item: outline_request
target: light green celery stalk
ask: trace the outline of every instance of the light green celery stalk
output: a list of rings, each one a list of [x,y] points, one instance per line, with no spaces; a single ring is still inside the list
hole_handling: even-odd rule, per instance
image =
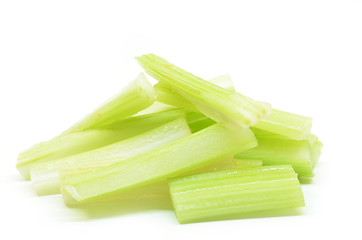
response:
[[[256,123],[252,128],[255,129],[259,129],[270,132],[278,134],[292,139],[298,140],[302,140],[307,139],[310,133],[312,124],[312,119],[308,117],[287,112],[273,109],[268,119],[264,119]]]
[[[41,143],[26,151],[20,154],[18,158],[16,166],[18,170],[25,179],[28,180],[30,179],[30,167],[42,162],[46,162],[51,161],[55,159],[72,155],[98,148],[110,144],[119,140],[121,136],[118,131],[110,130],[91,130],[80,132],[73,133],[58,137],[46,142]]]
[[[262,160],[256,160],[240,159],[235,159],[236,168],[242,168],[251,167],[255,167],[262,166]]]
[[[146,80],[145,75],[141,73],[137,78],[129,84],[116,96],[108,102],[104,104],[87,117],[64,132],[60,135],[50,140],[33,146],[29,149],[19,154],[17,162],[17,167],[20,172],[28,181],[30,177],[29,172],[29,166],[41,161],[47,161],[58,158],[68,156],[103,146],[119,140],[118,134],[110,131],[102,131],[105,126],[111,126],[113,123],[118,122],[122,119],[132,115],[149,106],[155,101],[155,93],[153,88],[150,83]]]
[[[180,223],[185,223],[235,218],[245,213],[277,209],[302,207],[305,205],[302,190],[296,174],[290,166],[261,166],[263,167],[245,168],[243,169],[239,168],[230,170],[206,173],[172,179],[169,181],[170,191],[175,213],[177,218]]]
[[[73,175],[66,179],[62,185],[62,191],[67,191],[72,197],[81,202],[131,189],[160,181],[200,168],[217,160],[233,155],[241,149],[249,149],[256,146],[257,143],[253,133],[247,128],[242,128],[232,131],[219,124],[216,124],[210,127],[191,135],[146,153],[125,160],[107,167],[93,171],[95,172],[77,175]]]
[[[320,155],[320,142],[309,138],[306,140],[295,140],[284,137],[280,135],[269,133],[261,134],[262,130],[255,133],[258,141],[258,146],[252,149],[247,150],[235,155],[235,159],[261,160],[264,165],[269,165],[290,164],[298,174],[299,177],[314,177],[313,171],[314,163]],[[319,149],[319,156],[318,154],[318,148]],[[316,152],[314,155],[313,151]]]
[[[60,188],[59,169],[64,168],[68,168],[73,170],[88,171],[92,171],[99,168],[105,167],[110,165],[152,150],[191,134],[190,130],[184,118],[179,118],[154,129],[125,140],[117,142],[107,146],[64,158],[60,158],[53,161],[47,162],[33,166],[30,170],[33,188],[40,195],[60,193]]]
[[[134,115],[135,116],[145,115],[153,113],[162,112],[167,110],[171,110],[178,109],[180,108],[170,105],[157,101],[155,101],[151,106],[141,111]]]
[[[157,100],[166,104],[167,104],[184,108],[188,111],[195,112],[199,112],[197,108],[189,101],[181,95],[179,94],[166,84],[162,82],[158,82],[154,87],[156,91]],[[208,81],[219,86],[230,90],[235,91],[234,85],[229,75],[225,74],[226,75],[221,75],[216,77],[209,80]]]
[[[100,198],[93,199],[84,203],[76,201],[69,193],[63,191],[63,198],[66,205],[71,207],[80,206],[86,206],[95,204],[99,204],[115,202],[126,200],[132,200],[136,201],[141,200],[156,200],[154,201],[169,199],[169,190],[167,181],[164,180],[159,182],[151,184],[137,188],[110,195]],[[235,168],[235,161],[232,157],[228,157],[228,158],[217,161],[199,169],[189,172],[182,174],[182,176],[187,175],[206,172],[225,170],[227,170]],[[89,169],[86,170],[82,168],[62,168],[60,171],[60,176],[61,182],[65,181],[70,176],[75,175],[89,171]],[[95,170],[95,168],[91,170]]]
[[[311,118],[275,109],[273,109],[268,119],[262,119],[251,128],[258,130],[259,129],[271,132],[285,136],[289,138],[299,140],[303,140],[307,138],[310,133],[312,122]],[[162,82],[158,82],[155,86],[157,97],[159,101],[172,105],[180,107],[192,112],[199,112],[195,106],[189,101],[176,92],[169,86]],[[222,75],[210,80],[209,81],[226,89],[233,91],[235,91],[233,83],[229,75]],[[210,119],[206,120],[206,116],[203,115],[204,121],[202,121],[197,124],[199,127],[195,128],[195,130],[201,130],[202,124],[205,127],[212,125],[215,121]]]
[[[149,74],[158,80],[170,86],[173,90],[187,99],[195,105],[199,111],[205,114],[205,115],[229,128],[234,129],[241,127],[254,125],[259,119],[267,118],[271,111],[271,108],[269,104],[258,102],[231,90],[225,89],[217,85],[197,77],[169,63],[165,60],[152,54],[148,54],[136,58],[140,64],[146,71]]]
[[[133,115],[142,110],[150,106],[154,103],[156,96],[153,86],[147,81],[146,76],[141,72],[138,77],[134,80],[129,83],[123,90],[83,119],[68,129],[62,134],[67,134],[73,132],[83,131],[89,129],[97,129],[101,128],[106,125],[110,125],[120,120]]]
[[[181,110],[174,109],[162,112],[127,118],[108,126],[104,126],[103,129],[95,130],[89,130],[81,132],[72,133],[62,136],[57,137],[47,142],[41,143],[27,151],[20,154],[16,165],[20,173],[28,180],[30,179],[30,168],[35,165],[70,156],[102,147],[134,136],[159,126],[177,118],[185,116],[185,113]]]

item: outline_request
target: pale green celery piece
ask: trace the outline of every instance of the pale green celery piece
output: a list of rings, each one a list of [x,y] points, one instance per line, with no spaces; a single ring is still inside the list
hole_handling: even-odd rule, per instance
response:
[[[158,80],[166,84],[179,94],[186,98],[196,106],[199,111],[214,120],[223,124],[230,129],[236,129],[242,127],[254,125],[259,120],[268,117],[271,111],[271,108],[269,104],[258,102],[231,90],[225,89],[217,85],[197,77],[169,63],[165,60],[152,54],[148,54],[136,58],[140,64],[146,71],[149,74]]]
[[[307,139],[310,132],[312,123],[312,119],[308,117],[287,112],[273,109],[268,119],[264,119],[256,123],[252,128],[255,129],[259,129],[284,136],[293,139],[298,140],[302,140]]]
[[[298,140],[302,140],[307,139],[311,129],[312,122],[312,118],[275,109],[273,109],[268,119],[263,119],[256,123],[252,128],[252,129],[256,131],[259,129],[282,135],[289,138]],[[162,82],[158,82],[155,86],[157,97],[160,101],[176,106],[181,107],[189,111],[198,112],[197,108],[189,101],[176,92],[169,86]],[[219,86],[230,90],[235,91],[233,83],[229,75],[222,75],[210,80],[209,81]],[[205,124],[204,127],[210,126],[212,122],[208,121],[203,122],[201,121],[198,125],[202,127],[202,124]],[[203,129],[198,127],[198,131],[199,130]]]
[[[107,203],[124,200],[163,200],[169,198],[169,193],[168,182],[164,180],[160,182],[155,183],[144,186],[115,194],[104,196],[106,197],[96,198],[86,202],[85,204],[77,201],[65,191],[63,193],[63,197],[64,201],[67,206],[84,206],[90,204]],[[180,175],[182,176],[199,173],[232,169],[235,168],[235,160],[231,157],[226,158],[206,166],[196,170]],[[62,168],[60,171],[60,177],[62,183],[70,176],[90,171],[89,169],[77,168]],[[95,170],[95,168],[91,170]]]
[[[49,141],[40,143],[36,145],[28,150],[19,154],[16,166],[18,170],[25,179],[28,180],[30,179],[30,168],[35,165],[39,163],[51,161],[55,159],[73,155],[82,152],[87,151],[101,147],[110,144],[119,140],[121,136],[118,131],[110,130],[102,129],[104,130],[91,130],[80,132],[73,133],[55,138]]]
[[[181,95],[174,91],[171,87],[166,84],[162,82],[158,82],[154,87],[156,91],[157,99],[158,101],[171,105],[183,108],[187,110],[188,111],[194,112],[198,112],[198,109],[189,101]],[[208,80],[212,83],[229,90],[235,91],[234,85],[229,75],[225,74],[226,75],[221,75],[212,79]]]
[[[71,133],[66,135],[60,136],[46,142],[41,143],[20,154],[17,161],[17,167],[20,173],[28,180],[30,179],[30,167],[42,163],[52,161],[56,159],[70,156],[105,146],[137,135],[164,124],[179,117],[184,117],[185,115],[183,110],[174,109],[157,113],[149,114],[127,118],[108,126],[104,126],[103,129],[97,130],[89,130],[81,132]]]
[[[304,199],[300,184],[296,175],[291,166],[266,166],[250,168],[239,168],[231,170],[205,173],[176,178],[169,181],[170,191],[175,213],[177,218],[180,223],[185,223],[226,219],[241,217],[245,213],[277,209],[302,207],[305,206]]]
[[[321,150],[323,146],[323,143],[319,141],[319,140],[316,135],[312,134],[310,134],[308,138],[310,153],[311,154],[312,168],[314,168],[319,159],[321,154]]]
[[[294,139],[280,138],[278,135],[274,134],[275,138],[269,137],[273,134],[269,134],[268,137],[262,137],[257,135],[258,145],[257,147],[242,152],[234,156],[235,159],[262,160],[263,165],[273,165],[288,164],[292,165],[292,166],[299,177],[312,177],[314,176],[313,172],[312,159],[309,147],[309,142],[305,140],[304,141],[292,140]]]
[[[235,159],[236,168],[242,168],[251,167],[255,167],[262,166],[263,164],[262,160],[258,160],[252,159],[253,160],[245,159]]]
[[[142,72],[138,77],[124,88],[120,93],[82,120],[58,136],[48,141],[35,145],[29,149],[19,154],[17,162],[17,167],[22,175],[29,180],[29,165],[41,160],[46,161],[71,155],[103,146],[112,142],[113,137],[103,137],[103,135],[112,135],[112,132],[99,131],[106,125],[111,125],[144,109],[151,105],[155,99],[155,92],[152,86],[147,80]],[[92,132],[82,133],[87,130],[98,130]]]
[[[216,124],[210,127],[191,135],[156,149],[101,169],[95,170],[94,172],[70,176],[62,186],[62,191],[67,191],[72,197],[81,202],[135,188],[160,181],[200,168],[220,159],[233,155],[241,149],[247,150],[258,145],[254,135],[249,128],[241,128],[236,131],[231,131],[220,124]]]
[[[203,114],[198,112],[187,112],[186,114],[186,118],[189,126],[192,132],[194,133],[199,131],[216,123],[215,121],[207,117]]]
[[[40,195],[60,193],[60,188],[59,169],[66,168],[76,171],[91,171],[117,163],[124,160],[155,149],[187,136],[191,134],[190,130],[184,118],[180,118],[170,122],[159,127],[125,140],[117,142],[107,146],[64,158],[60,158],[53,161],[35,165],[30,169],[33,188]]]
[[[179,108],[171,105],[170,105],[157,101],[155,101],[151,106],[141,111],[134,115],[134,116],[138,116],[145,115],[153,113],[162,112],[164,111],[177,109]]]
[[[147,81],[146,76],[141,72],[136,79],[132,81],[119,93],[112,98],[107,102],[102,105],[93,112],[77,123],[64,132],[63,131],[63,135],[73,132],[83,131],[89,129],[97,129],[102,127],[106,125],[109,125],[127,117],[131,116],[144,109],[150,106],[154,103],[156,96],[153,86]]]

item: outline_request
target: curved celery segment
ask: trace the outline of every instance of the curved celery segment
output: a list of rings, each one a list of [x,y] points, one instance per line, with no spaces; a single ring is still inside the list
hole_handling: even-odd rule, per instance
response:
[[[61,134],[63,135],[68,133],[87,130],[88,129],[95,129],[100,128],[106,125],[109,125],[127,117],[131,116],[144,109],[152,105],[156,97],[155,92],[151,84],[147,81],[146,76],[142,73],[140,73],[137,78],[129,83],[120,93],[116,95],[107,102],[103,104],[93,112]]]
[[[67,206],[84,206],[90,204],[99,204],[125,200],[162,200],[169,199],[169,192],[168,181],[162,181],[126,191],[110,195],[100,198],[96,198],[85,203],[79,202],[74,199],[69,193],[63,191],[63,197],[64,201]],[[199,169],[179,175],[181,176],[199,173],[210,172],[214,171],[227,170],[235,168],[235,161],[232,157],[228,157],[228,158],[217,161],[210,164]],[[86,170],[77,168],[63,168],[60,172],[60,177],[61,181],[66,181],[67,177],[89,171],[90,170]]]
[[[259,129],[282,135],[289,138],[297,140],[303,140],[309,137],[312,123],[311,118],[275,109],[273,109],[270,115],[267,119],[261,119],[251,128],[257,130]],[[180,107],[192,112],[199,112],[195,106],[189,101],[173,90],[167,84],[160,82],[155,85],[157,97],[159,101],[172,105]],[[235,91],[233,83],[229,75],[222,75],[209,81],[223,88]],[[196,131],[202,129],[202,124],[204,124],[204,128],[211,125],[216,121],[211,120],[207,121],[201,118],[198,124],[199,127],[195,127]]]
[[[38,144],[26,151],[19,154],[16,166],[18,170],[25,179],[28,180],[30,179],[30,168],[35,165],[40,163],[45,162],[51,161],[55,159],[73,155],[81,152],[88,151],[110,144],[114,142],[119,141],[122,136],[118,131],[108,130],[102,129],[104,130],[91,130],[80,132],[73,133],[62,136],[57,137],[49,141]]]
[[[180,223],[184,223],[234,218],[243,213],[268,210],[286,208],[291,208],[302,207],[305,205],[302,190],[296,174],[290,166],[264,166],[261,167],[238,169],[206,173],[171,179],[169,182],[171,196],[176,216]]]
[[[188,111],[194,112],[198,112],[198,110],[192,103],[172,89],[171,87],[166,84],[162,82],[158,82],[154,87],[156,91],[157,100],[166,104],[176,106],[183,108]],[[235,91],[234,85],[229,75],[225,74],[226,75],[221,75],[216,77],[209,80],[208,81],[219,86],[230,90]]]
[[[263,135],[261,130],[255,133],[258,141],[258,146],[254,148],[240,153],[234,156],[236,160],[238,159],[261,160],[264,165],[269,165],[290,164],[298,175],[300,177],[314,177],[313,169],[320,155],[322,144],[317,140],[315,135],[311,135],[305,140],[296,140],[283,137],[283,136],[266,132]]]
[[[101,128],[105,128],[121,120],[134,114],[151,105],[155,99],[155,92],[152,86],[147,80],[142,72],[137,78],[126,86],[120,93],[82,120],[61,134],[61,135],[50,140],[33,146],[29,149],[19,154],[17,162],[17,168],[27,181],[30,177],[29,172],[29,166],[39,161],[47,161],[58,158],[68,156],[107,145],[120,139],[112,132],[105,131],[101,131]],[[94,131],[86,131],[88,130],[96,130]]]
[[[33,188],[39,195],[60,193],[60,189],[59,170],[63,168],[67,168],[80,171],[90,171],[111,165],[113,164],[149,151],[157,148],[191,134],[190,130],[184,118],[180,118],[163,125],[159,127],[133,137],[104,147],[85,152],[65,158],[62,158],[36,165],[31,168],[31,176]]]
[[[255,129],[259,129],[270,132],[278,134],[292,139],[298,140],[302,140],[307,139],[310,133],[312,124],[312,119],[308,117],[287,112],[273,109],[269,117],[258,122],[251,128]]]
[[[256,139],[250,129],[246,128],[242,128],[237,131],[232,131],[224,127],[220,124],[216,124],[210,127],[184,138],[151,151],[120,162],[93,172],[80,175],[75,175],[68,177],[62,187],[62,191],[66,191],[74,198],[78,201],[86,201],[95,198],[100,197],[157,182],[210,164],[214,161],[233,155],[241,148],[245,150],[256,146]]]
[[[228,128],[235,129],[242,127],[254,125],[259,119],[267,118],[271,111],[271,108],[269,104],[258,102],[231,90],[225,89],[217,85],[197,77],[169,63],[165,60],[152,54],[148,54],[136,58],[140,64],[146,71],[149,74],[158,80],[170,86],[175,91],[187,99],[195,105],[199,111],[203,113],[207,116],[216,121],[222,123]]]
[[[177,118],[184,117],[185,113],[181,110],[176,109],[166,111],[127,118],[108,126],[103,126],[103,129],[95,130],[89,130],[81,132],[71,133],[63,136],[59,136],[49,141],[41,143],[35,146],[27,151],[20,154],[17,161],[17,167],[20,173],[28,180],[30,179],[30,168],[35,165],[53,160],[70,156],[102,147],[137,135],[159,126]]]
[[[241,159],[235,159],[236,168],[240,168],[253,167],[258,167],[263,165],[263,164],[262,160],[257,160]]]

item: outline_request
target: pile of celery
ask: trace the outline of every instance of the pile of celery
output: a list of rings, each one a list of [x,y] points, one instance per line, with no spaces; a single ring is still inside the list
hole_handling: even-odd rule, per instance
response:
[[[207,81],[181,69],[161,58],[152,54],[137,57],[137,60],[147,73],[159,82],[153,87],[142,73],[116,96],[89,115],[53,139],[33,146],[19,155],[17,162],[17,168],[24,178],[31,181],[34,189],[39,195],[62,194],[65,202],[68,206],[109,203],[124,200],[150,199],[154,200],[171,199],[176,216],[180,223],[233,218],[241,216],[246,213],[278,209],[303,207],[305,202],[299,181],[313,177],[313,170],[320,156],[322,144],[315,135],[311,133],[311,118],[271,108],[267,103],[256,101],[235,91],[233,83],[227,74]]]

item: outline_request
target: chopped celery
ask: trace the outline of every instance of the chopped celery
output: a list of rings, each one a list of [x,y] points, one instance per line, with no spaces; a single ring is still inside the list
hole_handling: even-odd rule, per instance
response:
[[[304,199],[300,184],[294,171],[290,166],[264,166],[261,167],[238,169],[215,172],[205,173],[172,179],[169,182],[171,196],[176,216],[180,223],[184,223],[232,218],[242,213],[275,209],[304,207]]]
[[[189,111],[196,112],[198,112],[198,109],[189,101],[181,95],[176,92],[170,87],[166,84],[162,82],[158,82],[154,87],[156,91],[157,99],[158,101],[171,105],[181,107]],[[234,91],[235,89],[232,81],[229,75],[225,74],[226,75],[221,75],[212,79],[208,80],[212,83],[224,88],[227,89]]]
[[[62,191],[66,191],[74,198],[78,201],[84,201],[114,193],[119,192],[160,181],[192,170],[210,164],[214,161],[233,155],[241,148],[245,150],[256,146],[256,140],[253,134],[249,128],[241,128],[236,131],[231,131],[219,124],[213,126],[149,152],[128,159],[104,168],[96,170],[94,172],[77,175],[73,175],[66,179],[64,184],[62,184]]]
[[[264,119],[256,123],[252,128],[256,128],[278,134],[297,140],[303,140],[307,138],[310,133],[312,123],[312,119],[308,117],[287,112],[274,109],[273,110],[268,119]]]
[[[182,117],[186,114],[181,110],[175,109],[157,113],[147,114],[128,118],[121,120],[116,123],[107,126],[103,126],[103,129],[95,130],[89,130],[81,132],[77,132],[59,136],[49,141],[41,143],[22,153],[20,153],[17,162],[17,167],[20,173],[28,180],[30,179],[30,167],[40,163],[51,161],[60,158],[71,156],[80,153],[88,151],[114,143],[147,131],[180,117]]]
[[[169,197],[169,192],[168,183],[166,180],[151,184],[137,188],[115,194],[104,196],[106,197],[98,198],[86,202],[85,205],[90,204],[106,203],[123,200],[136,200],[140,199],[155,200],[161,200]],[[185,173],[179,176],[215,171],[227,170],[235,168],[235,160],[231,157],[226,158],[210,164],[202,168]],[[64,168],[60,170],[60,177],[61,181],[66,181],[67,177],[73,175],[88,171],[90,171],[78,168]],[[84,204],[77,201],[67,192],[63,192],[63,198],[66,205],[71,206],[83,206]]]
[[[28,180],[30,179],[30,167],[41,162],[51,161],[55,159],[73,155],[82,152],[87,151],[101,147],[112,143],[120,140],[122,136],[119,133],[119,131],[109,130],[102,129],[104,130],[91,130],[80,132],[73,133],[62,136],[60,136],[46,142],[39,143],[28,150],[19,154],[16,166],[18,170],[25,179]]]
[[[93,112],[77,123],[64,132],[63,134],[91,129],[95,129],[100,128],[105,125],[109,125],[127,117],[131,116],[144,109],[152,105],[156,97],[154,89],[151,84],[147,81],[146,76],[141,72],[138,77],[134,80],[129,83],[120,93],[116,95]]]
[[[187,112],[186,117],[188,124],[192,132],[194,133],[199,131],[216,123],[215,121],[207,117],[203,114],[198,112]]]
[[[169,63],[165,60],[152,54],[136,57],[141,66],[145,68],[146,72],[160,81],[166,84],[179,94],[186,98],[196,106],[198,110],[215,121],[222,123],[229,128],[236,129],[241,126],[241,127],[254,125],[259,119],[267,118],[270,113],[271,109],[269,104],[258,102],[242,95],[234,91],[226,89],[197,77]]]
[[[190,130],[184,118],[180,118],[139,135],[101,148],[64,158],[57,159],[53,161],[38,164],[31,168],[31,176],[33,187],[39,195],[60,193],[59,169],[66,168],[83,171],[90,171],[110,165],[152,150],[191,134]]]
[[[261,166],[262,166],[262,160],[257,160],[241,159],[235,159],[236,168],[254,167]]]
[[[262,160],[263,165],[267,165],[290,164],[298,174],[299,177],[314,177],[313,170],[314,164],[319,156],[318,151],[320,152],[320,146],[319,141],[315,141],[310,139],[304,140],[296,140],[283,137],[283,136],[266,132],[263,135],[261,130],[254,134],[256,135],[258,142],[258,147],[244,151],[234,156],[237,159]],[[315,149],[315,160],[313,158],[311,149]]]
[[[168,110],[172,110],[177,109],[177,107],[170,105],[157,101],[155,101],[151,106],[141,111],[134,115],[134,116],[138,116],[143,115],[154,113],[161,112]]]
[[[267,119],[262,119],[251,128],[257,130],[259,129],[271,132],[285,136],[292,139],[301,140],[306,139],[310,133],[312,122],[311,118],[275,109],[273,109],[270,115]],[[166,84],[162,82],[160,82],[154,86],[159,100],[160,101],[172,105],[176,106],[181,107],[189,111],[195,112],[199,112],[195,106],[189,101],[176,92],[170,87]],[[210,80],[209,81],[224,88],[234,91],[233,83],[229,75],[223,75]],[[195,130],[201,130],[203,125],[206,127],[212,125],[213,121],[211,119],[208,121],[205,120],[200,122],[196,125],[200,126]]]

